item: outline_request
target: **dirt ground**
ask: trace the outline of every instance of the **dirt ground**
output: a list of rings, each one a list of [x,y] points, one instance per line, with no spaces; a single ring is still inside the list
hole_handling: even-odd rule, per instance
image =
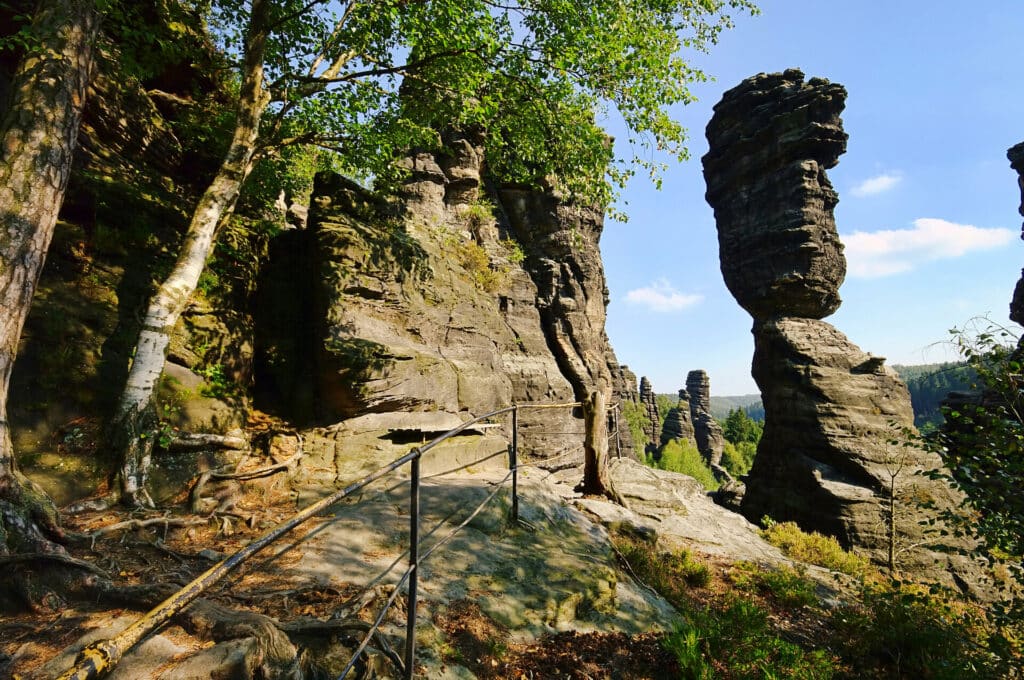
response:
[[[68,546],[70,555],[101,568],[119,585],[158,583],[185,584],[294,513],[297,506],[282,474],[240,485],[210,485],[203,493],[234,498],[230,504],[204,516],[189,512],[186,489],[175,500],[177,505],[157,512],[129,512],[119,508],[64,515],[64,527],[79,538]],[[480,678],[657,678],[673,667],[673,658],[660,647],[658,635],[568,631],[529,642],[519,642],[471,601],[432,602],[425,598],[425,611],[434,612],[433,624],[445,634],[434,653],[446,665],[461,665]],[[307,538],[321,530],[325,520],[316,517],[206,593],[204,597],[229,608],[257,612],[285,623],[306,617],[327,620],[344,610],[369,623],[390,591],[386,586],[368,597],[362,584],[338,582],[322,583],[296,582],[294,574]],[[74,653],[68,649],[88,633],[97,638],[126,624],[144,612],[62,599],[56,595],[39,601],[35,610],[0,614],[0,677],[42,677],[54,671],[56,656],[69,665]],[[171,624],[158,631],[169,651],[164,662],[146,667],[151,678],[173,667],[174,662],[213,644]],[[398,630],[404,622],[404,597],[400,597],[390,630]],[[438,669],[419,666],[417,676],[430,677]],[[402,650],[402,639],[391,639],[393,649]],[[366,550],[370,557],[377,556],[372,545]]]

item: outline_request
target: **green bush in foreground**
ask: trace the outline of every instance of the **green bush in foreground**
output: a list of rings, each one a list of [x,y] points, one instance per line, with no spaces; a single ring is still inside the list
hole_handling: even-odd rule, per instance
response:
[[[815,584],[807,578],[804,571],[790,567],[769,568],[765,569],[752,562],[740,562],[735,564],[730,574],[730,578],[739,589],[757,592],[770,597],[781,607],[792,609],[813,605],[818,602]]]
[[[674,552],[658,551],[654,543],[619,535],[613,538],[615,547],[630,566],[636,576],[660,593],[674,606],[681,607],[687,603],[686,593],[690,588],[707,586],[711,579],[711,572],[708,566],[696,558],[687,549]]]
[[[683,619],[664,640],[665,647],[677,656],[685,678],[703,679],[718,678],[781,678],[822,679],[834,677],[836,664],[830,655],[821,651],[806,651],[798,645],[782,640],[772,629],[766,609],[732,594],[723,602],[706,606],[694,603],[689,593],[693,587],[709,585],[711,570],[685,550],[676,553],[658,552],[654,543],[619,534],[613,536],[613,543],[635,576],[658,592],[682,613]],[[786,589],[774,584],[781,594],[793,589],[787,581]]]
[[[732,678],[797,678],[812,680],[832,678],[836,673],[834,660],[825,652],[818,650],[808,652],[798,645],[783,640],[777,636],[771,628],[766,610],[747,600],[731,596],[722,608],[697,610],[686,613],[683,622],[666,638],[665,647],[675,654],[681,665],[684,678],[708,679],[721,677]]]
[[[1005,640],[998,636],[992,636],[982,613],[973,606],[930,592],[922,586],[893,583],[865,587],[859,604],[847,606],[837,612],[833,619],[844,658],[850,665],[856,677],[892,677],[948,680],[1019,677],[1013,670],[1019,660],[1005,646]]]
[[[799,561],[820,566],[854,576],[864,576],[869,568],[869,561],[865,558],[843,550],[836,539],[830,536],[825,536],[816,532],[808,533],[804,532],[793,522],[777,523],[766,517],[762,521],[765,527],[760,533],[765,540],[779,548],[788,556]]]

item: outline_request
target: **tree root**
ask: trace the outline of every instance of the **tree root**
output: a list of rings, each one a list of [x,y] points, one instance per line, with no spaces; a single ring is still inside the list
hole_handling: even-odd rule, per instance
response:
[[[244,677],[261,677],[270,680],[299,680],[337,675],[340,670],[336,665],[347,663],[352,653],[344,648],[355,648],[370,629],[370,625],[358,619],[334,619],[326,621],[304,618],[283,624],[272,618],[258,613],[232,609],[200,597],[172,618],[194,637],[218,643],[242,639],[252,639],[252,645],[245,654]],[[150,609],[174,594],[175,588],[169,584],[153,584],[130,586],[118,586],[103,578],[80,591],[78,595],[110,604]],[[373,648],[368,648],[357,666],[356,678],[373,678],[386,669],[382,666],[390,663],[400,676],[404,665],[382,634],[375,630],[372,637]]]
[[[184,527],[205,524],[208,520],[204,518],[174,518],[165,516],[156,518],[128,520],[105,526],[85,535],[85,539],[91,542],[90,548],[94,548],[96,539],[105,535],[121,531],[131,531],[140,529],[150,526],[159,525],[164,527],[165,531],[170,527]]]
[[[189,505],[192,512],[199,513],[204,512],[204,500],[202,493],[206,485],[212,481],[249,481],[270,476],[279,472],[292,470],[305,455],[302,437],[296,433],[294,435],[298,441],[297,452],[286,460],[253,470],[229,473],[215,470],[203,472],[196,481],[189,493]],[[211,513],[225,512],[235,504],[236,487],[229,488],[213,496],[218,503]]]
[[[110,578],[106,571],[90,563],[70,556],[64,553],[43,552],[41,553],[21,553],[12,555],[0,556],[0,568],[10,565],[37,562],[55,562],[80,569],[106,579]]]
[[[174,435],[163,448],[170,452],[185,452],[209,449],[245,450],[249,448],[248,440],[240,436],[226,435],[207,433],[186,433],[182,432]]]

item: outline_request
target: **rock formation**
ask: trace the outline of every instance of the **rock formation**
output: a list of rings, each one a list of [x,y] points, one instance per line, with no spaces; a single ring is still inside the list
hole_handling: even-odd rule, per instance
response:
[[[936,514],[922,509],[914,499],[928,499],[937,510],[955,507],[958,500],[948,486],[914,473],[939,467],[939,458],[915,448],[887,444],[900,428],[913,426],[909,391],[882,359],[865,353],[829,324],[819,321],[839,307],[838,288],[845,275],[845,263],[832,212],[838,198],[824,172],[835,165],[847,142],[839,119],[846,93],[842,86],[817,78],[806,81],[799,70],[753,76],[725,94],[706,130],[711,149],[703,159],[708,201],[714,209],[718,228],[722,271],[731,293],[754,318],[755,353],[751,371],[761,391],[765,408],[765,428],[742,502],[742,512],[754,522],[766,515],[838,537],[842,544],[885,563],[892,526],[901,568],[948,583],[977,583],[974,565],[965,558],[932,551],[919,521]],[[887,512],[890,484],[895,479],[898,511],[893,519]]]
[[[613,363],[614,353],[609,358],[610,367],[613,371],[612,376],[612,384],[613,394],[617,396],[618,407],[614,415],[613,440],[610,447],[611,455],[617,457],[625,457],[636,460],[640,459],[640,444],[634,441],[628,424],[623,417],[623,407],[628,403],[635,405],[639,404],[639,394],[637,388],[637,378],[627,365],[618,365],[616,370]]]
[[[569,206],[556,192],[507,187],[487,200],[481,198],[482,138],[477,134],[445,134],[450,152],[413,154],[406,162],[409,176],[401,192],[400,208],[335,175],[318,176],[311,205],[308,232],[286,232],[261,289],[263,332],[257,343],[267,396],[277,399],[294,419],[306,413],[306,423],[326,425],[371,415],[395,430],[397,412],[414,412],[416,432],[441,432],[454,415],[484,412],[514,403],[579,401],[600,383],[611,386],[614,401],[636,400],[635,376],[617,362],[604,330],[607,293],[598,246],[603,220],[601,212]],[[520,413],[520,446],[523,454],[559,458],[551,465],[565,468],[581,460],[582,419],[569,408]],[[611,428],[610,455],[634,456],[629,428]],[[295,275],[295,261],[314,261],[306,281]],[[337,438],[331,430],[321,448],[332,451]],[[296,328],[314,328],[308,337],[296,338]],[[429,416],[437,421],[435,428],[423,420]]]
[[[640,379],[639,396],[640,402],[644,409],[644,413],[647,417],[648,421],[647,435],[648,439],[647,449],[656,448],[660,439],[660,417],[656,400],[656,395],[650,382],[646,376]]]
[[[695,429],[691,419],[692,402],[686,388],[678,391],[678,400],[677,405],[669,410],[662,425],[660,436],[660,442],[662,446],[673,440],[687,440],[696,447]]]
[[[696,446],[709,466],[713,468],[720,468],[725,441],[721,426],[717,422],[710,413],[710,379],[704,370],[689,371],[686,382],[686,390],[690,396],[689,403],[690,413]]]
[[[1021,192],[1021,203],[1018,211],[1024,217],[1024,141],[1007,150],[1007,156],[1013,169],[1018,173],[1018,182]],[[1017,282],[1010,305],[1010,319],[1016,323],[1024,325],[1024,269],[1022,269],[1021,279]],[[1022,239],[1024,239],[1024,225],[1022,225]]]

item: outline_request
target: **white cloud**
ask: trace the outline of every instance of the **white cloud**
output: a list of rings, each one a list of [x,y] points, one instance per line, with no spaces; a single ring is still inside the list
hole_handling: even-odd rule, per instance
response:
[[[851,189],[852,196],[859,197],[864,197],[876,195],[887,191],[893,188],[902,181],[902,176],[900,173],[888,172],[866,179]]]
[[[697,304],[703,300],[703,296],[698,294],[685,294],[677,290],[665,279],[660,279],[646,287],[635,289],[628,292],[625,297],[627,302],[646,307],[651,311],[660,312],[674,312]]]
[[[913,222],[915,228],[900,230],[885,230],[874,232],[856,232],[842,237],[848,264],[848,272],[852,277],[875,278],[910,271],[922,262],[959,257],[973,251],[987,250],[1009,244],[1017,235],[1011,229],[997,228],[981,228],[970,225],[959,224],[936,218],[919,218]]]

